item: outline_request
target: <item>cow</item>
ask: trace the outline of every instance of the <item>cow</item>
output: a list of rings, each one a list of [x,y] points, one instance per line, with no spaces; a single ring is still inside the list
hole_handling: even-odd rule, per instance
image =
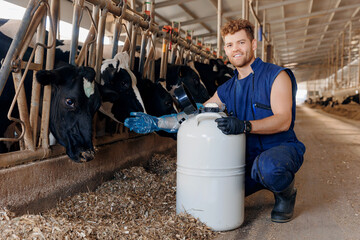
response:
[[[191,94],[195,102],[202,103],[206,101],[210,98],[209,94],[205,86],[201,81],[200,77],[190,66],[182,65],[171,64],[167,64],[166,81],[166,87],[167,91],[171,93],[179,86],[183,83],[187,88]],[[155,78],[159,80],[160,72],[160,60],[155,60]]]
[[[347,97],[343,100],[341,104],[349,104],[350,102],[354,102],[359,104],[360,103],[359,100],[359,94],[354,94],[356,95],[352,95]]]
[[[148,79],[142,78],[140,73],[137,71],[130,71],[128,63],[129,61],[129,55],[124,52],[117,54],[114,58],[105,60],[101,68],[101,78],[100,91],[102,92],[103,87],[114,90],[117,94],[101,93],[104,102],[112,102],[111,111],[107,110],[104,112],[109,112],[120,122],[124,122],[125,118],[130,117],[130,112],[145,112],[153,116],[159,117],[165,115],[178,113],[174,107],[174,102],[169,92],[163,87],[162,83],[165,79],[158,79],[155,83]],[[176,138],[176,135],[162,131],[157,132],[160,136]]]
[[[235,69],[233,65],[224,63],[223,60],[218,58],[219,59],[210,59],[210,64],[213,68],[214,73],[215,71],[216,77],[216,85],[217,87],[221,85],[234,76],[234,71]]]
[[[144,104],[139,91],[137,87],[137,81],[136,77],[130,70],[128,65],[129,57],[127,53],[119,53],[112,59],[108,59],[104,60],[101,69],[101,81],[99,87],[103,102],[109,102],[112,104],[108,107],[111,109],[106,109],[106,112],[111,112],[116,119],[120,122],[124,122],[125,119],[130,116],[130,112],[146,112],[145,109]]]
[[[66,148],[66,153],[74,162],[86,162],[94,159],[94,149],[92,139],[92,120],[95,113],[99,108],[101,104],[101,96],[95,81],[95,70],[89,67],[77,67],[69,64],[53,70],[41,70],[36,73],[36,79],[42,86],[51,85],[50,130],[59,144]]]
[[[52,93],[50,117],[49,127],[55,138],[61,145],[65,147],[67,155],[75,162],[86,162],[94,159],[94,150],[92,140],[91,122],[95,111],[99,108],[101,101],[98,89],[94,82],[94,70],[90,68],[80,68],[66,64],[64,61],[68,61],[69,53],[56,49],[55,65],[58,66],[62,65],[64,67],[49,71],[42,70],[37,72],[37,80],[43,85],[52,85]],[[6,129],[11,123],[7,117],[7,113],[13,98],[15,92],[11,73],[0,97],[1,110],[0,108],[0,137],[4,136]],[[5,30],[9,21],[5,20],[0,20],[0,59],[5,57],[12,41],[12,36]],[[27,100],[29,105],[32,83],[32,71],[29,71],[25,79],[24,84]],[[32,49],[30,46],[24,56],[25,62],[29,57]],[[4,143],[0,141],[0,152],[7,152]],[[13,112],[13,117],[18,117],[17,107]],[[10,25],[14,28],[13,24]]]

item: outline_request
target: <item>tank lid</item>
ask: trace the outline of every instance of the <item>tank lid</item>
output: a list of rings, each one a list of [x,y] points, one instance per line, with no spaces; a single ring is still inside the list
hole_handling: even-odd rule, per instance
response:
[[[203,111],[204,112],[220,112],[220,110],[219,106],[215,103],[207,103],[204,108]]]

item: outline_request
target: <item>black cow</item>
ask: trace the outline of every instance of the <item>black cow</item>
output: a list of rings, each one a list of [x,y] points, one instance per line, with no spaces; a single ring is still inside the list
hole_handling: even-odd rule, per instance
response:
[[[229,67],[227,63],[226,65],[221,58],[220,60],[219,58],[217,59],[210,59],[210,64],[213,68],[213,70],[216,74],[216,85],[219,86],[221,85],[234,76],[234,68]],[[233,67],[231,64],[230,65]]]
[[[355,102],[359,104],[360,103],[359,100],[359,94],[357,94],[349,96],[342,101],[342,104],[349,104],[351,102]]]
[[[58,142],[65,147],[69,157],[76,162],[82,162],[91,160],[94,156],[91,134],[93,133],[88,127],[91,123],[94,112],[99,108],[101,102],[99,93],[96,86],[91,90],[94,78],[94,70],[87,68],[77,68],[64,63],[64,61],[68,61],[69,53],[65,53],[59,49],[56,50],[56,65],[64,65],[64,67],[57,70],[49,71],[39,71],[37,75],[39,80],[43,85],[52,84],[52,92],[50,125],[50,129]],[[1,106],[0,113],[0,137],[4,136],[4,132],[11,122],[7,118],[7,113],[14,95],[14,88],[11,73],[0,97],[0,102]],[[5,57],[12,41],[12,38],[0,32],[0,59]],[[32,82],[32,71],[29,71],[25,79],[24,83],[27,99],[29,105]],[[25,61],[29,58],[32,48],[29,47],[24,56]],[[0,142],[0,152],[6,152],[7,150],[2,142]],[[2,29],[6,26],[7,20],[2,20],[0,23]],[[94,91],[89,98],[85,95],[85,91]],[[18,117],[17,107],[13,112],[13,117]],[[87,84],[84,91],[84,83]]]
[[[190,92],[194,100],[199,103],[202,103],[206,101],[210,98],[209,94],[205,86],[201,81],[200,77],[191,67],[183,65],[168,64],[167,66],[166,83],[166,87],[167,91],[172,92],[174,88],[178,87],[183,82]],[[160,60],[155,60],[155,78],[159,80],[160,70]]]
[[[99,108],[101,104],[101,99],[99,91],[95,82],[95,71],[89,67],[77,67],[70,65],[66,65],[54,70],[44,70],[36,72],[36,77],[38,82],[43,85],[51,85],[51,91],[50,126],[50,131],[58,142],[66,148],[66,152],[69,157],[76,162],[85,162],[94,159],[94,150],[92,140],[92,120],[95,113]]]
[[[136,85],[137,81],[135,75],[129,70],[128,66],[128,62],[129,56],[125,53],[119,53],[112,59],[104,60],[101,69],[101,83],[99,87],[103,102],[112,102],[111,112],[118,121],[123,122],[126,118],[130,116],[130,112],[144,112],[145,108],[140,94],[138,89]]]
[[[171,96],[164,88],[161,84],[161,81],[166,81],[159,79],[154,83],[148,79],[143,79],[137,76],[137,85],[144,103],[145,108],[147,113],[153,116],[157,116],[157,117],[169,114],[177,113],[174,107],[174,102]]]

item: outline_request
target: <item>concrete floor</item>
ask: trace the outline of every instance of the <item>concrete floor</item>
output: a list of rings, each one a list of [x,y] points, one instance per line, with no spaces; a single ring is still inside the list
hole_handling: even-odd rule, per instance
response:
[[[298,137],[307,147],[304,164],[297,174],[295,185],[298,191],[294,215],[294,219],[290,222],[281,224],[270,222],[270,213],[274,204],[273,195],[269,191],[263,190],[252,195],[245,200],[245,220],[242,226],[235,230],[223,233],[216,240],[261,239],[291,240],[296,239],[302,240],[306,239],[317,240],[360,240],[360,121],[350,120],[325,113],[321,110],[309,108],[305,106],[298,106],[295,130]]]

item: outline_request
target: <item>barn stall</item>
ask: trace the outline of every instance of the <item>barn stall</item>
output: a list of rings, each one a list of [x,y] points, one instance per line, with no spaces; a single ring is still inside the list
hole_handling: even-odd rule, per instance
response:
[[[137,37],[129,29],[150,33],[159,37],[158,44],[177,43],[189,52],[189,56],[201,61],[205,58],[214,58],[211,47],[221,49],[221,41],[212,25],[221,25],[222,20],[240,17],[249,18],[263,33],[263,39],[257,53],[262,59],[291,68],[297,77],[300,90],[307,90],[307,97],[311,98],[311,104],[298,107],[296,132],[307,147],[306,162],[300,172],[296,183],[299,193],[294,220],[286,225],[279,225],[269,222],[268,216],[273,204],[272,196],[267,192],[262,191],[246,199],[245,208],[245,222],[239,229],[219,235],[189,216],[176,216],[174,208],[174,166],[169,167],[165,164],[175,164],[176,141],[154,135],[141,136],[130,132],[121,125],[115,134],[94,139],[97,151],[95,160],[81,165],[71,162],[61,146],[49,146],[46,119],[38,140],[25,131],[21,151],[1,154],[1,197],[1,206],[7,207],[1,213],[5,236],[21,236],[43,238],[54,236],[61,238],[92,238],[107,239],[112,238],[137,239],[141,237],[151,239],[162,238],[179,239],[184,238],[207,239],[211,238],[230,239],[256,239],[260,238],[273,239],[303,238],[330,239],[356,239],[359,233],[357,227],[359,221],[360,207],[358,203],[359,193],[355,186],[359,181],[359,164],[356,146],[358,122],[349,120],[357,114],[346,114],[349,108],[356,113],[359,109],[354,101],[348,106],[340,104],[347,97],[358,94],[359,72],[359,4],[355,1],[339,1],[323,5],[317,1],[290,1],[262,3],[257,1],[240,1],[236,4],[225,1],[207,1],[223,15],[219,17],[215,14],[203,17],[195,11],[197,4],[203,7],[208,4],[201,1],[166,1],[155,3],[160,10],[155,14],[162,23],[170,25],[170,14],[163,20],[167,7],[174,5],[194,19],[178,21],[184,26],[198,24],[209,33],[194,35],[192,41],[197,44],[191,45],[188,41],[175,40],[169,30],[160,31],[156,22],[145,21],[142,14],[134,10],[136,6],[146,10],[146,5],[136,1],[132,6],[121,6],[121,1],[100,1],[74,1],[72,13],[73,33],[69,63],[95,67],[99,79],[103,45],[101,39],[104,32],[112,32],[114,42],[109,56],[118,51],[128,51],[131,59],[135,56],[136,45],[141,45],[145,37]],[[88,48],[89,53],[76,53],[79,19],[86,20],[81,14],[91,16],[88,12],[97,13],[89,23],[99,23],[97,29],[89,24],[89,39],[82,49]],[[337,105],[323,107],[321,100],[332,95]],[[213,38],[214,43],[203,48],[196,46],[201,40]],[[154,192],[159,194],[167,208],[154,204]],[[149,204],[154,211],[149,213],[135,205],[139,202]],[[124,39],[125,45],[117,50],[117,36]],[[339,112],[343,118],[324,114],[322,109],[328,112]],[[59,9],[57,1],[52,1],[48,8]],[[114,214],[111,210],[115,203],[122,207]],[[338,133],[336,140],[331,137],[330,129]],[[145,193],[146,189],[142,189],[145,184],[150,184],[150,192]],[[147,53],[140,47],[140,59]],[[314,43],[319,44],[316,50],[310,48]],[[145,166],[160,161],[159,166]],[[37,64],[32,64],[33,70],[39,70]],[[42,215],[20,215],[28,212]],[[168,190],[158,178],[167,183]],[[205,23],[211,19],[217,24]],[[163,152],[171,155],[154,155]],[[167,168],[167,175],[160,172]],[[163,60],[169,56],[163,52]],[[67,199],[55,205],[59,199]],[[217,56],[222,55],[221,51],[216,51]],[[89,215],[100,215],[100,219]],[[128,168],[135,165],[144,167]],[[99,208],[110,210],[101,212]],[[133,219],[143,219],[139,223]],[[93,212],[85,216],[86,211]],[[1,66],[6,66],[6,59]],[[105,195],[109,198],[100,200]],[[301,42],[302,48],[296,46]],[[143,196],[150,195],[148,200]],[[37,1],[31,6],[36,7]],[[18,39],[19,45],[23,38]],[[127,26],[121,24],[124,20]]]

